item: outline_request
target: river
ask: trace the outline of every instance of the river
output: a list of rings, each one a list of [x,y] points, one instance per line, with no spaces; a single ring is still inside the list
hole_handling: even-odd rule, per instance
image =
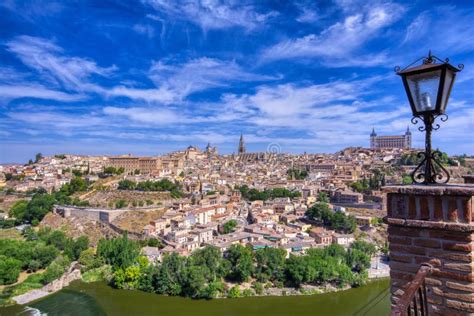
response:
[[[0,316],[18,315],[79,316],[93,316],[109,315],[126,316],[133,315],[188,316],[270,316],[303,315],[369,315],[380,316],[389,314],[389,279],[375,280],[363,287],[332,293],[307,296],[255,297],[232,299],[196,300],[178,297],[170,297],[136,291],[118,290],[110,287],[103,283],[92,283],[74,282],[69,287],[25,307],[18,305],[0,309]]]

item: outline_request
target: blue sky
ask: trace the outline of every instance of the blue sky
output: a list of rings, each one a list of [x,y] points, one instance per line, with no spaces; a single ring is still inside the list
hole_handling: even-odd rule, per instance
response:
[[[195,145],[202,147],[209,142],[223,153],[236,152],[240,132],[244,134],[249,151],[265,151],[272,143],[285,152],[333,152],[348,146],[368,146],[372,126],[381,135],[403,133],[410,122],[411,115],[400,79],[393,71],[395,65],[405,66],[429,51],[442,58],[449,57],[453,64],[464,63],[466,67],[458,76],[447,111],[450,118],[434,136],[434,145],[452,154],[461,153],[474,154],[474,43],[474,4],[469,1],[408,1],[404,2],[368,0],[298,1],[180,1],[176,0],[110,1],[6,1],[0,2],[0,162],[24,162],[36,153],[119,154],[155,155]],[[423,147],[423,135],[412,126],[415,147]]]

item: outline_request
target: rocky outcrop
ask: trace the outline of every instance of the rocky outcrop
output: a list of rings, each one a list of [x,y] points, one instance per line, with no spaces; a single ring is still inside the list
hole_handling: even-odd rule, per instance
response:
[[[73,262],[67,271],[59,278],[46,285],[40,289],[35,289],[28,292],[24,294],[16,296],[12,298],[16,303],[21,304],[26,304],[32,301],[39,299],[48,295],[56,292],[69,285],[72,281],[80,279],[82,277],[80,269],[77,262]]]

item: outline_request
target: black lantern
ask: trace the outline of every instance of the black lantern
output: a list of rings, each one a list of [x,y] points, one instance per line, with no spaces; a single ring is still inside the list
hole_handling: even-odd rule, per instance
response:
[[[431,184],[434,183],[444,183],[448,182],[450,177],[449,173],[441,164],[437,158],[442,154],[438,151],[432,151],[431,146],[431,131],[439,129],[440,125],[434,123],[439,116],[441,121],[445,122],[448,118],[445,112],[451,91],[457,72],[461,71],[464,67],[461,63],[457,68],[450,64],[448,59],[443,61],[437,57],[432,55],[430,50],[428,57],[421,58],[401,70],[398,66],[394,69],[402,78],[413,114],[412,123],[416,124],[421,120],[425,125],[418,128],[421,131],[426,131],[425,144],[425,152],[419,152],[418,157],[423,158],[421,162],[415,169],[412,174],[412,178],[415,183]],[[422,64],[417,66],[411,66],[422,60]]]

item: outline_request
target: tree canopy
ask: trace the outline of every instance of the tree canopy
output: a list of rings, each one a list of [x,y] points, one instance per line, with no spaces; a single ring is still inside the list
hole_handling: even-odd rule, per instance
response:
[[[342,212],[335,212],[330,209],[328,204],[324,202],[317,202],[306,211],[306,216],[311,219],[321,222],[325,226],[347,233],[353,233],[357,226],[356,222],[355,217],[351,215],[347,215]]]
[[[251,201],[260,200],[265,200],[277,198],[282,198],[286,197],[293,198],[301,197],[301,193],[297,191],[290,191],[285,188],[277,188],[261,191],[254,188],[249,189],[247,185],[242,186],[238,188],[241,193],[242,197]]]

